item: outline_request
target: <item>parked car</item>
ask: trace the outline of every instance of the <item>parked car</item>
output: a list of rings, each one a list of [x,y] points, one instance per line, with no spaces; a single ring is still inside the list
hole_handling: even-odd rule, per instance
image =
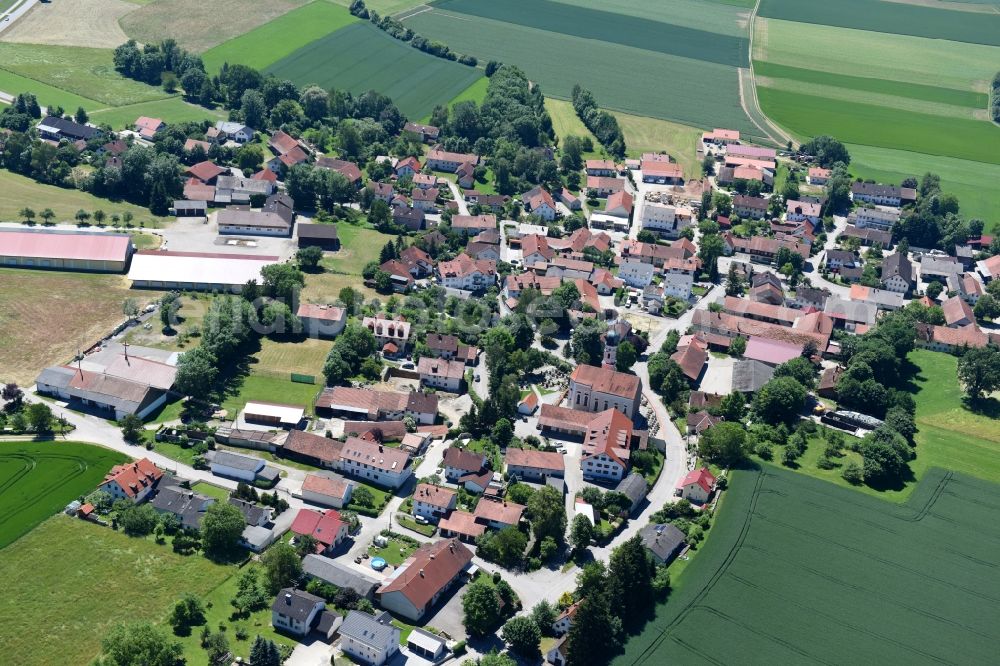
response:
[[[428,524],[427,520],[424,516],[418,515],[415,516],[415,521],[417,524],[424,525]]]

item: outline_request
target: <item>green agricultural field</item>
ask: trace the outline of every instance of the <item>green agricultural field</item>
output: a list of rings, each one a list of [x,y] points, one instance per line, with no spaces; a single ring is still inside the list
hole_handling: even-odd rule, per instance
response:
[[[358,20],[343,7],[331,3],[326,0],[318,0],[289,12],[253,30],[221,44],[205,52],[202,57],[207,71],[216,73],[225,62],[243,64],[261,70],[314,41]]]
[[[111,50],[91,48],[8,43],[0,42],[0,69],[25,77],[79,96],[94,100],[108,106],[117,106],[166,98],[167,94],[161,89],[123,77],[114,68]]]
[[[937,116],[872,105],[799,94],[774,88],[758,87],[758,94],[762,108],[772,120],[802,138],[830,133],[845,142],[938,155],[991,163],[1000,163],[1000,130],[990,123],[975,120]]]
[[[496,60],[517,65],[551,97],[569,99],[573,85],[580,82],[592,91],[603,108],[643,116],[649,116],[706,127],[723,126],[750,132],[752,127],[740,104],[737,68],[746,64],[748,41],[740,28],[745,13],[736,7],[698,2],[652,4],[631,0],[610,11],[607,4],[591,0],[575,0],[571,3],[517,1],[496,3],[480,0],[445,0],[433,4],[431,11],[415,12],[403,22],[418,33],[447,43],[457,51],[476,55],[481,61]]]
[[[839,0],[832,2],[825,0],[761,0],[759,11],[760,16],[801,22],[945,40],[1000,46],[1000,13],[958,11],[936,7],[924,2],[885,2],[873,0]]]
[[[983,663],[993,661],[1000,594],[996,541],[1000,538],[1000,486],[940,469],[930,471],[906,505],[892,504],[767,464],[762,470],[733,472],[728,496],[706,543],[679,577],[667,602],[660,605],[642,633],[630,640],[616,664],[713,663],[744,663],[750,654],[754,663],[903,663]]]
[[[24,537],[0,552],[0,577],[4,582],[4,603],[0,605],[0,626],[4,627],[1,642],[5,662],[22,666],[45,666],[56,663],[88,664],[99,654],[101,640],[112,626],[120,623],[141,621],[164,622],[173,604],[185,593],[205,595],[232,574],[237,568],[216,565],[200,555],[184,556],[173,553],[169,544],[157,545],[150,539],[135,539],[105,527],[59,514],[41,524]],[[42,627],[45,640],[38,640]],[[230,612],[227,601],[224,612]]]
[[[928,171],[940,174],[943,191],[954,193],[959,199],[963,216],[967,218],[976,218],[985,220],[987,229],[1000,232],[1000,189],[983,185],[1000,182],[1000,165],[903,151],[849,144],[847,146],[852,158],[850,170],[856,176],[888,183],[898,183],[908,176],[918,177]]]
[[[121,129],[131,126],[139,116],[145,116],[159,118],[170,124],[192,121],[197,122],[223,120],[228,117],[226,112],[219,110],[213,110],[186,102],[179,95],[165,99],[123,106],[97,111],[90,114],[91,121],[95,123],[106,123],[117,129]]]
[[[970,90],[960,90],[906,82],[847,75],[764,62],[755,62],[755,76],[791,80],[832,88],[838,88],[853,91],[864,92],[954,106],[985,110],[988,103],[988,95],[984,92],[977,92]]]
[[[92,491],[113,465],[127,461],[127,457],[114,451],[83,443],[54,441],[50,442],[0,442],[0,548],[7,546],[62,509],[71,501]]]
[[[393,38],[367,22],[357,22],[313,42],[273,64],[267,71],[279,78],[289,79],[301,86],[318,83],[321,87],[342,89],[358,94],[374,89],[389,96],[406,117],[416,119],[426,117],[436,105],[446,103],[466,89],[482,75],[481,70],[432,56],[417,50]]]
[[[753,61],[772,63],[857,77],[865,77],[967,91],[985,92],[1000,63],[1000,48],[996,47],[886,33],[873,34],[869,31],[758,18],[755,24]],[[814,57],[818,51],[824,54],[822,58]]]
[[[41,106],[60,106],[71,111],[81,107],[89,111],[106,106],[98,101],[81,96],[4,69],[0,69],[0,89],[12,95],[16,95],[20,93],[30,93],[35,94]]]

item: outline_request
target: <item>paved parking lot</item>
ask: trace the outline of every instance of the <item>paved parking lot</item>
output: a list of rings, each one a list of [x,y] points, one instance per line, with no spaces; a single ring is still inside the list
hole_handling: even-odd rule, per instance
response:
[[[158,232],[163,236],[164,242],[161,249],[177,252],[197,252],[278,256],[283,260],[292,256],[296,249],[294,239],[262,236],[219,236],[214,214],[208,218],[180,218]]]

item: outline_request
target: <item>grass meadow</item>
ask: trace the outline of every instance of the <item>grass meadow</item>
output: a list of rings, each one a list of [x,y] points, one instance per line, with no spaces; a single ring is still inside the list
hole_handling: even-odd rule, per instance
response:
[[[342,89],[357,94],[373,89],[389,96],[406,117],[416,119],[429,115],[435,105],[446,103],[464,91],[482,75],[481,70],[432,56],[417,50],[393,38],[367,22],[356,22],[310,43],[271,65],[266,71],[278,77],[290,80],[301,86],[316,84],[322,87]]]
[[[139,116],[155,117],[161,119],[170,124],[192,121],[199,122],[206,120],[216,121],[226,119],[229,115],[221,110],[214,110],[188,103],[180,95],[165,99],[98,110],[90,114],[91,121],[95,123],[106,123],[117,129],[123,129],[131,126]]]
[[[92,491],[113,465],[125,462],[127,457],[117,452],[88,444],[61,441],[39,442],[0,442],[0,536],[0,550],[32,530],[37,525],[62,509],[71,501]]]
[[[111,49],[24,44],[0,42],[0,69],[25,77],[79,96],[88,98],[107,106],[118,106],[166,98],[167,94],[161,89],[123,77],[114,68]],[[46,102],[43,93],[40,101]],[[11,89],[12,94],[20,91]]]
[[[0,551],[0,577],[4,582],[4,603],[0,605],[0,645],[6,662],[23,666],[44,666],[55,663],[86,664],[99,654],[101,640],[111,626],[126,622],[147,621],[164,623],[172,605],[186,592],[204,596],[236,572],[236,567],[216,565],[200,555],[182,556],[174,553],[169,545],[158,545],[151,539],[131,538],[109,528],[59,514],[45,521],[17,542]],[[221,611],[229,612],[227,600]]]
[[[918,177],[929,170],[941,176],[942,189],[959,197],[962,215],[967,218],[977,218],[985,221],[987,230],[1000,231],[1000,191],[988,184],[1000,182],[1000,165],[918,153],[852,144],[847,144],[848,149],[852,157],[850,171],[856,176],[888,183],[898,183],[908,176]]]
[[[376,292],[364,286],[362,272],[365,265],[378,259],[382,247],[395,237],[367,228],[343,223],[338,225],[338,232],[341,242],[341,248],[338,252],[326,252],[321,263],[322,272],[306,274],[306,286],[301,293],[302,302],[319,303],[332,303],[337,299],[341,289],[349,286],[361,291],[367,299],[379,296]]]
[[[314,41],[358,20],[343,7],[331,3],[326,0],[315,1],[284,14],[265,24],[208,50],[202,56],[207,72],[217,72],[225,62],[243,64],[261,70]]]
[[[312,414],[314,400],[322,388],[323,380],[318,378],[317,384],[292,383],[287,377],[283,378],[276,375],[252,373],[233,386],[232,391],[225,399],[222,405],[227,411],[229,418],[235,418],[248,401],[259,401],[299,406],[305,409],[308,414]]]
[[[701,126],[726,126],[749,132],[752,128],[740,105],[737,68],[746,64],[747,41],[740,27],[742,9],[722,4],[683,1],[660,5],[630,0],[615,4],[613,9],[595,0],[571,0],[570,4],[521,0],[496,4],[482,0],[445,0],[431,4],[432,11],[416,12],[403,22],[421,35],[446,42],[457,51],[476,55],[481,61],[496,60],[517,65],[527,72],[549,98],[569,99],[573,85],[580,82],[592,91],[603,108]]]
[[[672,593],[641,633],[630,640],[615,664],[710,663],[740,663],[753,654],[753,662],[786,663],[825,662],[835,653],[837,661],[865,663],[934,662],[971,663],[990,661],[995,650],[996,603],[1000,596],[1000,579],[996,578],[1000,486],[940,469],[929,472],[906,505],[893,504],[766,464],[762,469],[733,471],[727,498],[706,543],[674,582]]]
[[[86,192],[39,183],[24,176],[5,170],[0,170],[0,221],[20,221],[19,211],[27,205],[38,213],[46,208],[50,208],[56,215],[53,221],[57,223],[75,223],[74,215],[81,208],[92,213],[97,210],[102,210],[109,216],[116,213],[130,212],[134,215],[133,224],[149,227],[160,227],[167,218],[152,215],[147,208],[141,207],[125,202],[118,202],[96,197]]]
[[[280,342],[265,338],[261,340],[261,349],[253,356],[256,360],[255,369],[266,371],[270,373],[296,373],[316,376],[318,382],[322,382],[322,370],[327,356],[332,346],[332,341],[310,338],[293,342]]]
[[[105,105],[97,101],[15,73],[6,69],[0,68],[0,89],[13,95],[25,92],[35,94],[41,106],[60,106],[73,112],[81,106],[88,111],[105,107]]]
[[[39,370],[49,365],[68,362],[79,350],[88,348],[124,319],[121,305],[126,298],[135,298],[141,306],[159,297],[159,292],[135,292],[129,290],[127,279],[120,275],[113,275],[36,270],[17,268],[0,268],[0,381],[13,381],[23,386],[33,384]]]

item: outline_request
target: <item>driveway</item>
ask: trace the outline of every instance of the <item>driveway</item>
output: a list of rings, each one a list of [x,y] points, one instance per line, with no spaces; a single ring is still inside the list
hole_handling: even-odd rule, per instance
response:
[[[284,663],[287,666],[328,666],[332,663],[331,658],[334,654],[336,650],[334,646],[317,639],[307,643],[301,643],[297,644],[292,654]]]
[[[284,260],[292,256],[296,249],[294,239],[262,236],[253,236],[219,235],[214,214],[208,218],[178,218],[174,223],[157,232],[163,237],[164,241],[161,249],[178,252],[193,252],[262,255],[277,256]]]

